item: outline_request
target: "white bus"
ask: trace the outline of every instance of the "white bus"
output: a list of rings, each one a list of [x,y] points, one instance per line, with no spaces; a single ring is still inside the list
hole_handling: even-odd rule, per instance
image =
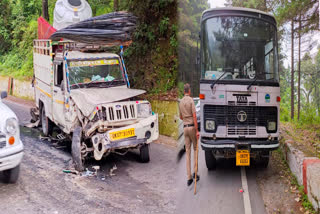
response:
[[[250,160],[256,160],[262,167],[267,167],[271,150],[279,148],[279,122],[280,94],[278,56],[277,27],[275,18],[271,15],[258,10],[228,7],[226,8],[217,8],[204,11],[202,15],[200,38],[201,42],[199,67],[201,73],[200,88],[201,110],[201,146],[205,153],[206,165],[209,170],[216,168],[216,158],[236,158],[236,166],[250,166]]]

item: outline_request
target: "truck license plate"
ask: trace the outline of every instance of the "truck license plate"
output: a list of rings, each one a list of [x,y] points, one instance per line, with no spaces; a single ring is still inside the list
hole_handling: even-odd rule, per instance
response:
[[[130,129],[129,129],[118,131],[113,132],[109,133],[110,139],[113,141],[127,138],[135,136],[135,130],[136,129],[132,128]]]
[[[250,152],[247,150],[237,150],[236,153],[236,165],[239,166],[250,166]]]

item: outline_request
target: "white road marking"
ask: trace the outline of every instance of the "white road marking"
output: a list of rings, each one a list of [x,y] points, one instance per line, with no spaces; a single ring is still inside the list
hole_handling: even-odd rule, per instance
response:
[[[252,214],[250,199],[249,194],[247,179],[246,174],[245,167],[241,167],[241,179],[242,183],[243,193],[244,204],[245,214]]]

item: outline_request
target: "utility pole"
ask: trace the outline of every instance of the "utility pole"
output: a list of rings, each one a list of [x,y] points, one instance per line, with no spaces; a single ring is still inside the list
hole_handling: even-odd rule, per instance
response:
[[[294,19],[292,19],[291,24],[291,55],[291,119],[294,119]]]
[[[48,22],[49,20],[48,5],[48,0],[42,0],[42,14],[43,18],[47,20]]]

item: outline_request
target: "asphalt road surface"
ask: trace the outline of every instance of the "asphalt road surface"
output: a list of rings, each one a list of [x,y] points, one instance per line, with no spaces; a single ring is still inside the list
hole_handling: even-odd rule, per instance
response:
[[[184,178],[184,181],[179,184],[179,193],[177,205],[178,213],[193,213],[230,214],[234,213],[241,214],[262,214],[266,213],[263,201],[256,180],[256,173],[258,169],[250,168],[242,168],[245,178],[242,178],[241,173],[241,168],[235,166],[235,160],[231,159],[227,160],[219,159],[217,169],[214,171],[208,171],[205,164],[204,153],[200,147],[199,152],[199,169],[200,180],[197,184],[197,194],[194,196],[194,182],[190,187],[186,188],[187,180],[185,166],[185,154],[181,159],[179,163],[178,174],[179,178]],[[245,195],[249,196],[249,201],[244,201]],[[240,189],[244,189],[244,192],[240,193]],[[248,189],[245,188],[246,185]]]
[[[272,166],[267,169],[259,169],[254,167],[244,168],[235,167],[235,160],[218,160],[217,171],[208,171],[205,164],[204,153],[199,147],[199,174],[201,178],[197,185],[197,194],[194,196],[194,184],[187,188],[185,156],[177,160],[177,151],[171,147],[155,143],[151,145],[151,161],[147,164],[138,163],[138,152],[129,152],[126,156],[111,155],[102,161],[90,161],[86,166],[93,172],[92,166],[101,166],[95,176],[83,176],[63,173],[63,170],[72,168],[72,162],[71,155],[66,142],[59,143],[40,138],[41,132],[36,129],[21,127],[21,137],[25,147],[25,153],[21,168],[19,183],[7,185],[0,182],[0,213],[9,214],[22,213],[51,213],[55,214],[66,213],[137,213],[141,214],[148,213],[181,213],[192,214],[196,213],[207,214],[266,214],[266,205],[270,213],[280,213],[273,211],[282,209],[281,213],[297,213],[292,209],[299,210],[299,205],[294,200],[288,191],[288,185],[281,181],[276,161],[271,162]],[[21,126],[30,122],[29,110],[31,106],[24,103],[16,103],[6,99],[5,103],[18,115]],[[111,169],[116,166],[115,170],[111,174]],[[279,200],[284,197],[288,200]],[[239,192],[241,188],[245,192]],[[261,185],[266,191],[261,189]],[[260,180],[260,189],[258,185]]]
[[[72,161],[70,151],[63,145],[39,139],[40,131],[33,129],[21,127],[21,137],[25,147],[25,153],[23,161],[21,165],[20,177],[17,184],[13,184],[7,185],[0,182],[0,213],[6,214],[17,213],[23,214],[38,213],[50,213],[54,214],[67,213],[160,213],[175,213],[176,209],[177,188],[175,175],[176,153],[175,149],[159,144],[152,144],[150,149],[151,160],[148,164],[139,163],[138,158],[138,152],[129,152],[126,156],[112,155],[99,162],[93,161],[88,164],[89,170],[95,165],[101,166],[96,176],[83,176],[63,173],[63,169],[69,169],[72,165]],[[10,101],[4,101],[17,115],[22,125],[28,123],[30,119],[29,112],[30,106],[14,103]],[[110,174],[110,171],[115,165],[117,169]],[[0,180],[2,175],[0,172]]]

